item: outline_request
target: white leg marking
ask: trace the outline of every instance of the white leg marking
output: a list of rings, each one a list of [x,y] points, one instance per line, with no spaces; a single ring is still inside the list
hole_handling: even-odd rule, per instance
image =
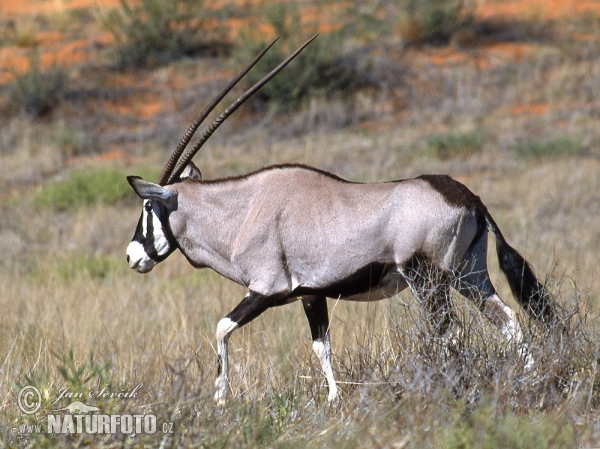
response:
[[[219,360],[220,372],[215,384],[216,390],[214,398],[218,405],[224,405],[229,382],[228,373],[228,341],[231,334],[239,325],[228,318],[224,318],[218,322],[216,334],[217,342],[217,351]]]
[[[525,369],[530,370],[535,364],[533,357],[529,351],[527,344],[523,342],[523,335],[515,313],[512,309],[508,306],[495,294],[485,300],[484,313],[496,326],[498,326],[505,337],[510,343],[514,343],[518,348],[519,354],[524,361],[525,365]]]
[[[299,288],[300,284],[293,274],[291,277],[291,291],[294,291],[298,286]]]
[[[500,327],[503,334],[508,341],[520,344],[522,340],[522,334],[521,329],[514,311],[501,300],[496,294],[487,299],[486,302],[494,302],[495,312],[498,316],[504,315],[504,322]]]
[[[338,390],[334,376],[331,361],[331,348],[329,334],[327,334],[325,341],[317,340],[313,341],[313,349],[319,358],[323,371],[326,376],[329,388],[328,400],[331,402],[337,398],[338,394]]]

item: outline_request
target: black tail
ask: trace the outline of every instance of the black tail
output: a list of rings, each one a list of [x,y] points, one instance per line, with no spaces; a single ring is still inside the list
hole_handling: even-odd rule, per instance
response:
[[[555,323],[556,315],[550,297],[543,284],[539,282],[528,262],[513,248],[507,243],[497,226],[489,216],[487,221],[491,225],[496,241],[496,246],[500,267],[507,279],[514,297],[530,316],[549,325]]]

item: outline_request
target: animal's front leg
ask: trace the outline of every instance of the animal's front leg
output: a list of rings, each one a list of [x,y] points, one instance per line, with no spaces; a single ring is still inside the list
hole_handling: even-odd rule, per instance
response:
[[[217,340],[218,373],[219,374],[215,383],[216,390],[214,400],[220,405],[224,405],[228,386],[229,373],[228,364],[228,341],[231,334],[239,325],[227,317],[220,320],[217,326],[216,336]]]
[[[269,297],[252,292],[249,292],[233,311],[224,318],[219,321],[216,332],[218,365],[219,373],[215,383],[216,391],[213,399],[220,405],[224,405],[229,383],[228,348],[228,340],[234,330],[248,323],[258,316],[268,308],[274,304],[274,299]]]
[[[328,400],[332,401],[338,397],[338,390],[334,376],[331,361],[331,349],[329,332],[328,328],[329,324],[326,298],[323,296],[308,296],[302,298],[304,309],[310,325],[313,342],[313,349],[319,358],[322,369],[327,379],[329,388]]]

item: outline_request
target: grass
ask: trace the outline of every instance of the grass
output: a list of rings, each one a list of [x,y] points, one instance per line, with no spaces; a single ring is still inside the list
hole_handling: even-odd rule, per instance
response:
[[[474,131],[465,133],[453,133],[441,134],[430,136],[427,140],[427,148],[438,158],[444,160],[458,157],[465,158],[481,151],[484,142],[483,137],[480,132]]]
[[[406,293],[396,300],[371,305],[330,302],[336,373],[343,393],[341,401],[330,406],[326,400],[326,387],[311,348],[308,327],[299,305],[275,309],[235,334],[231,341],[233,396],[224,410],[212,404],[212,382],[217,370],[211,343],[216,319],[223,313],[216,309],[207,321],[206,310],[230,306],[242,294],[215,274],[205,275],[202,283],[190,287],[169,281],[189,273],[178,257],[152,276],[132,282],[125,274],[110,278],[74,279],[51,287],[61,298],[58,310],[51,304],[42,305],[20,323],[14,322],[7,328],[19,330],[5,366],[20,385],[35,384],[48,394],[40,413],[27,418],[43,424],[47,411],[73,402],[67,397],[54,404],[59,387],[84,395],[83,403],[99,406],[104,413],[153,413],[160,422],[173,422],[174,435],[138,435],[127,441],[137,445],[159,446],[168,437],[172,446],[187,446],[199,442],[211,448],[216,445],[266,447],[320,447],[340,444],[345,447],[389,447],[403,442],[403,447],[520,447],[563,448],[586,444],[594,434],[573,416],[585,416],[587,410],[595,410],[598,399],[594,366],[598,339],[590,330],[596,326],[594,316],[578,315],[573,320],[573,333],[558,339],[531,327],[526,338],[540,338],[535,351],[541,376],[527,375],[515,354],[482,322],[473,308],[462,309],[461,315],[468,331],[462,353],[447,358],[438,350],[439,342],[429,334],[418,305]],[[97,436],[80,435],[68,438],[58,435],[37,434],[31,436],[36,445],[102,444]],[[104,387],[114,392],[133,388],[143,382],[138,398],[116,400],[89,399]],[[17,410],[14,399],[19,387],[8,386],[4,417],[20,424],[27,419]],[[29,280],[28,292],[45,286],[42,282]],[[559,300],[567,303],[576,292],[565,290]],[[125,442],[127,435],[114,435],[110,443]],[[13,305],[6,309],[9,318],[19,309]],[[564,353],[569,363],[554,359]],[[279,352],[276,347],[289,344],[287,351]],[[4,433],[4,441],[10,441],[9,433]]]
[[[59,278],[69,282],[79,278],[96,279],[103,279],[115,274],[119,271],[122,266],[122,261],[101,254],[97,255],[93,255],[83,252],[64,260],[59,260],[52,271],[49,275],[54,274]]]
[[[539,160],[551,158],[562,158],[576,156],[580,154],[584,151],[585,147],[583,143],[570,137],[562,137],[551,140],[529,140],[514,148],[514,152],[519,159],[528,160]]]
[[[70,173],[63,179],[42,188],[35,196],[34,200],[35,204],[56,211],[63,211],[100,204],[114,205],[127,199],[134,199],[135,195],[126,180],[126,172],[121,168],[111,166],[90,170],[80,170]]]
[[[153,180],[167,155],[161,137],[181,134],[181,126],[197,113],[198,104],[223,83],[230,60],[190,60],[135,75],[135,79],[158,84],[138,90],[142,102],[148,89],[162,90],[158,100],[174,104],[172,120],[111,116],[102,107],[103,98],[114,99],[115,93],[102,79],[121,86],[128,74],[112,74],[107,66],[90,64],[69,80],[69,90],[84,87],[97,94],[66,102],[42,119],[0,116],[0,162],[3,167],[0,224],[0,445],[11,447],[276,447],[525,448],[595,447],[599,445],[598,298],[600,188],[599,135],[593,99],[598,86],[591,73],[598,73],[597,46],[573,40],[566,51],[544,43],[518,61],[477,48],[480,65],[469,59],[441,67],[429,63],[427,58],[439,49],[389,46],[377,23],[368,29],[369,59],[390,70],[377,104],[366,101],[362,108],[381,108],[377,114],[355,119],[351,128],[325,127],[285,134],[285,127],[303,114],[349,116],[336,95],[305,97],[307,109],[233,117],[195,159],[206,178],[240,174],[270,163],[303,162],[357,181],[382,181],[435,172],[452,174],[480,195],[511,245],[524,254],[543,278],[558,263],[548,285],[571,325],[567,334],[547,333],[520,317],[539,369],[527,373],[515,353],[472,306],[454,297],[465,330],[454,351],[446,355],[429,331],[420,308],[409,293],[380,303],[329,302],[335,373],[343,393],[339,403],[327,404],[327,385],[311,346],[310,332],[299,303],[273,309],[236,332],[230,340],[232,396],[226,408],[215,407],[212,398],[217,369],[214,334],[218,320],[235,307],[246,291],[208,270],[194,270],[178,252],[144,276],[131,272],[123,256],[139,216],[140,205],[123,176],[141,173],[138,166],[108,166],[91,160],[79,171],[66,163],[70,157],[117,148],[143,158]],[[123,434],[66,436],[19,432],[19,425],[44,424],[48,411],[70,404],[69,397],[52,404],[63,387],[84,393],[84,402],[108,414],[155,414],[159,423],[173,423],[174,433],[128,436]],[[44,398],[38,414],[26,415],[18,409],[17,396],[20,386],[38,385]],[[523,165],[515,150],[522,141],[554,146],[556,151],[542,151]],[[138,396],[125,399],[90,398],[90,393],[128,391],[142,384]],[[492,257],[492,279],[502,298],[516,307]],[[549,104],[544,115],[507,113],[523,103]],[[544,128],[571,141],[560,145],[538,137]],[[105,139],[115,128],[133,140]],[[447,129],[478,129],[477,133],[448,133]],[[346,36],[340,42],[350,48],[357,43]],[[303,73],[284,71],[287,81]],[[438,156],[418,154],[424,146]]]
[[[62,156],[66,159],[94,153],[97,148],[97,144],[92,135],[81,129],[77,129],[61,121],[59,121],[49,137],[52,144],[59,147],[62,151]]]
[[[46,270],[15,278],[11,273],[26,260],[18,259],[0,273],[0,295],[3,311],[0,350],[4,356],[0,388],[4,393],[2,423],[44,423],[46,412],[70,404],[68,397],[50,406],[62,387],[85,393],[85,404],[98,406],[105,413],[153,413],[160,422],[174,423],[174,435],[116,435],[104,440],[95,435],[66,436],[42,434],[25,435],[18,441],[8,425],[0,425],[0,436],[5,443],[25,446],[24,440],[38,446],[131,444],[191,446],[319,447],[337,445],[348,447],[496,447],[576,447],[597,441],[592,424],[599,401],[596,370],[598,318],[585,311],[585,293],[572,288],[565,277],[561,289],[552,289],[559,302],[581,310],[572,317],[572,333],[565,336],[547,335],[534,327],[526,328],[526,338],[535,342],[535,357],[540,362],[538,375],[527,374],[515,355],[474,309],[458,304],[467,331],[456,355],[447,359],[428,330],[416,301],[407,293],[398,299],[374,304],[329,303],[335,371],[343,393],[340,403],[328,406],[326,385],[310,345],[310,334],[299,304],[273,309],[236,333],[231,340],[233,398],[225,409],[217,408],[212,401],[216,364],[213,347],[215,323],[243,297],[245,290],[208,271],[194,271],[180,255],[173,255],[146,277],[129,271],[122,255],[139,213],[139,205],[130,208],[128,201],[111,206],[100,202],[91,209],[67,208],[62,214],[64,241],[77,251],[69,258],[61,240],[31,236],[28,257]],[[16,406],[17,386],[37,384],[47,397],[39,414],[25,417]],[[143,383],[137,398],[107,401],[88,398],[108,383],[110,391],[129,390]],[[101,228],[110,234],[109,248],[89,246],[85,237],[97,234]],[[52,217],[42,207],[28,208],[22,217],[11,213],[12,219],[27,223],[31,216]],[[63,255],[49,263],[47,254]],[[528,204],[525,193],[519,203]]]
[[[513,413],[497,416],[496,411],[483,407],[475,413],[466,412],[462,422],[457,423],[455,429],[451,431],[447,443],[447,448],[464,449],[476,448],[485,449],[491,449],[501,447],[519,449],[532,448],[569,447],[575,440],[575,428],[571,423],[557,426],[555,422],[544,417],[533,419],[529,417],[524,419]]]
[[[100,391],[111,383],[110,375],[111,367],[111,362],[99,362],[91,352],[80,364],[76,359],[72,349],[68,353],[62,356],[62,361],[57,366],[58,371],[70,392],[79,395],[95,390]]]

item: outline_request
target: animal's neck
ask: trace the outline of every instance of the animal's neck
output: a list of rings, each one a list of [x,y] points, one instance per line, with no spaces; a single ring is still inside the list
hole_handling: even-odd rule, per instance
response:
[[[236,242],[240,229],[246,218],[253,199],[252,189],[233,183],[214,184],[196,183],[180,186],[178,200],[178,209],[171,214],[170,219],[171,228],[180,248],[191,264],[197,267],[210,267],[226,277],[242,284],[245,282],[232,261]]]

